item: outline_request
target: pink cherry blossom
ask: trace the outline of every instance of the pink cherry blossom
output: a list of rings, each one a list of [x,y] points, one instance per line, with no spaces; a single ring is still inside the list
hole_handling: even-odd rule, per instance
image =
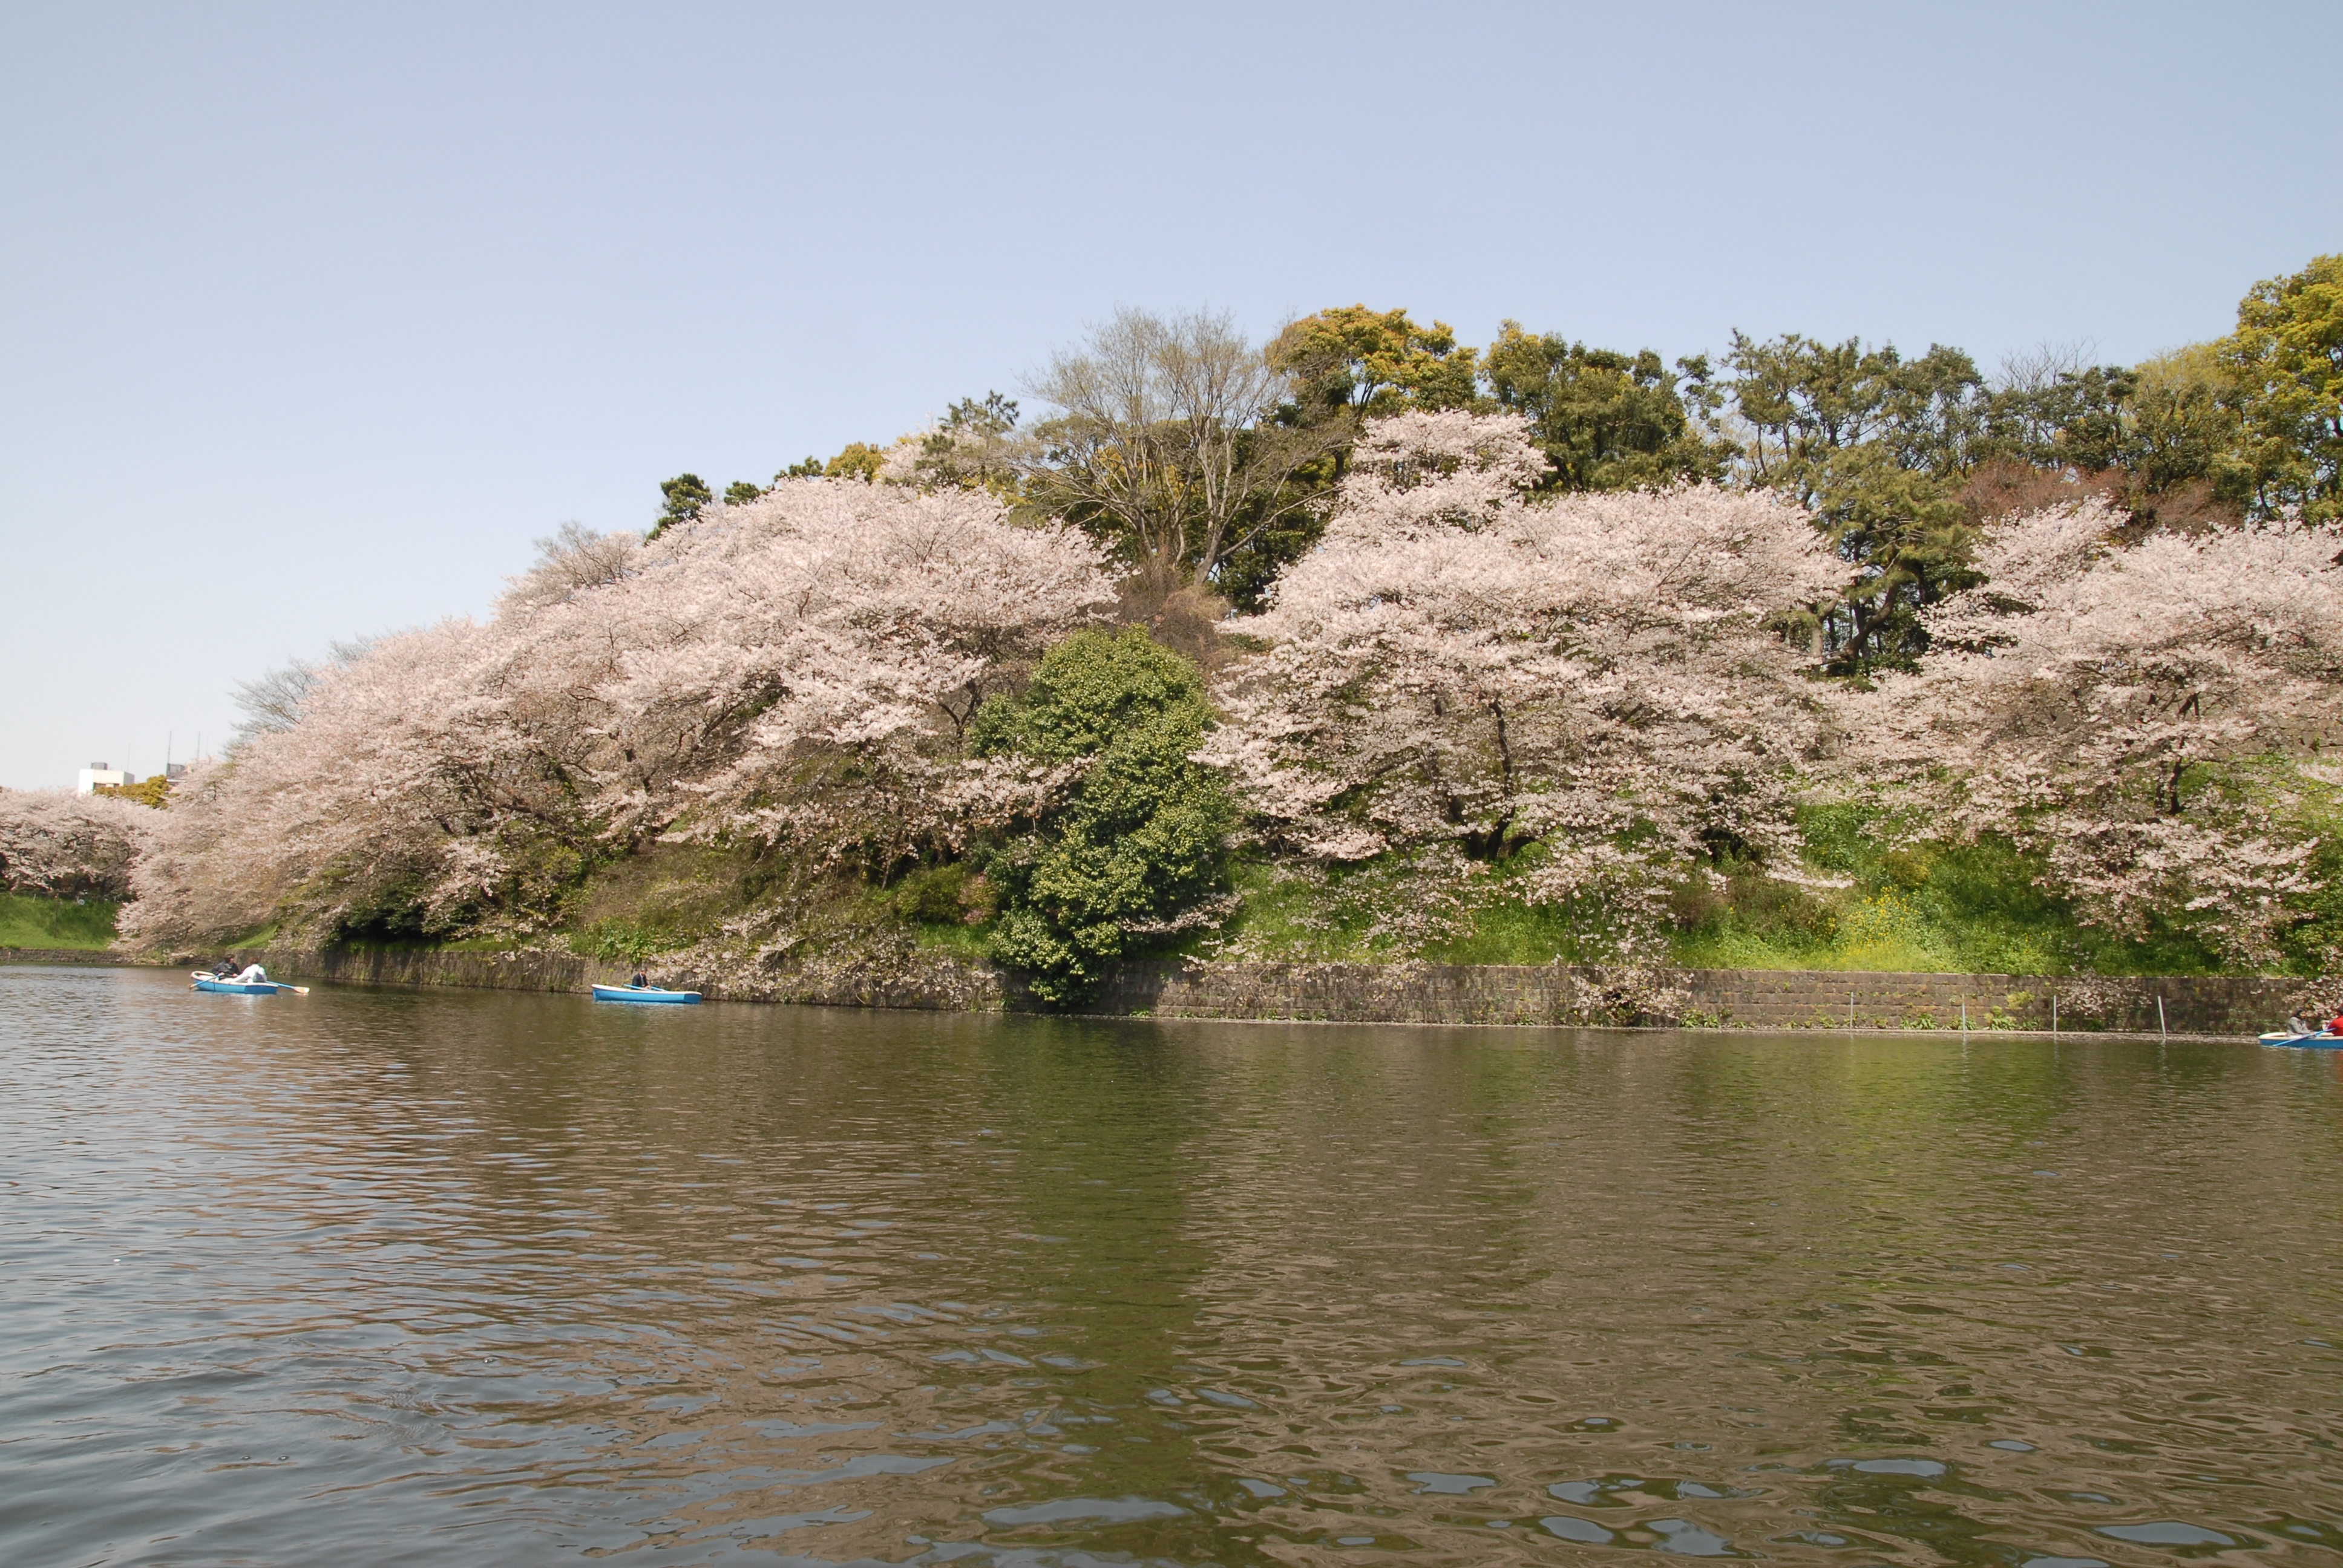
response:
[[[1531,500],[1523,490],[1544,465],[1518,417],[1409,413],[1371,426],[1318,548],[1288,571],[1266,612],[1229,626],[1270,646],[1225,677],[1218,693],[1229,719],[1202,756],[1227,769],[1273,841],[1328,862],[1453,842],[1483,856],[1527,843],[1544,846],[1527,890],[1547,900],[1595,890],[1645,921],[1657,898],[1717,847],[1792,868],[1798,858],[1790,787],[1825,728],[1828,694],[1777,631],[1784,619],[1840,592],[1848,578],[1803,513],[1766,495],[1699,487]]]
[[[63,790],[22,791],[0,789],[0,890],[57,898],[121,898],[126,893],[131,868],[153,839],[160,814],[149,807],[111,796],[80,796]]]
[[[1916,808],[1930,830],[1955,836],[2001,833],[2044,856],[2049,884],[2073,898],[2083,917],[2125,932],[2144,932],[2152,912],[2200,932],[2234,962],[2275,962],[2279,934],[2305,917],[2318,820],[2338,782],[2319,759],[2343,739],[2343,535],[2327,528],[2268,526],[2187,536],[2166,531],[2121,544],[2122,516],[2095,499],[2005,521],[1987,535],[1977,561],[1986,581],[1936,608],[1926,621],[1936,648],[1917,673],[1883,678],[1876,691],[1849,698],[1850,768]]]
[[[578,853],[606,853],[653,835],[794,843],[814,859],[860,853],[882,859],[960,836],[988,811],[1015,813],[1041,781],[961,765],[957,737],[977,706],[1051,642],[1107,612],[1115,598],[1096,546],[1069,528],[1017,526],[990,494],[806,478],[783,481],[748,505],[712,507],[652,541],[568,531],[502,598],[486,625],[461,619],[377,639],[357,658],[317,672],[290,728],[250,739],[174,808],[128,928],[148,943],[208,940],[293,910],[304,932],[317,934],[389,901],[449,924],[542,909]]]

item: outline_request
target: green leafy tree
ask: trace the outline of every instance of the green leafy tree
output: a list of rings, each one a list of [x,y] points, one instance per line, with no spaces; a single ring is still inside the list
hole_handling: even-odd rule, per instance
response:
[[[2231,380],[2230,400],[2242,423],[2242,451],[2255,513],[2263,516],[2296,515],[2320,522],[2343,518],[2343,254],[2316,256],[2302,272],[2258,283],[2239,304],[2237,329],[2217,346],[2218,360]]]
[[[763,494],[763,487],[750,481],[736,481],[728,486],[724,495],[725,504],[734,506],[747,505],[755,501]]]
[[[1966,353],[1939,346],[1908,361],[1891,346],[1865,349],[1858,338],[1834,345],[1790,335],[1761,344],[1735,332],[1729,361],[1733,405],[1747,437],[1742,445],[1744,473],[1750,482],[1784,490],[1811,509],[1840,554],[1862,572],[1845,601],[1822,617],[1823,651],[1843,673],[1908,665],[1926,646],[1919,612],[1967,583],[1972,527],[1955,494],[1988,447],[1990,404],[1984,378]]]
[[[1586,347],[1554,335],[1531,336],[1509,319],[1486,353],[1485,377],[1498,404],[1525,416],[1554,467],[1543,487],[1569,490],[1645,488],[1722,477],[1734,448],[1694,422],[1694,411],[1713,417],[1720,398],[1705,356],[1679,360],[1672,372],[1652,349],[1628,354]]]
[[[2146,526],[2166,521],[2200,527],[2250,516],[2330,520],[2343,516],[2343,256],[2325,256],[2298,273],[2258,283],[2238,305],[2237,331],[2217,342],[2191,345],[2130,367],[2023,366],[1992,398],[1988,445],[1995,457],[2119,481],[2104,486]]]
[[[2243,425],[2227,397],[2228,383],[2216,345],[2197,344],[2147,359],[2126,372],[2126,415],[2117,446],[2106,454],[2111,464],[2136,477],[2140,490],[2157,496],[2194,484],[2205,486],[2223,499],[2241,508],[2250,500],[2252,482],[2241,457]],[[2083,457],[2101,455],[2084,447]]]
[[[970,726],[970,749],[979,756],[1015,756],[1049,766],[1075,765],[1081,770],[1031,834],[1010,840],[991,853],[984,869],[1000,891],[1001,912],[992,940],[996,957],[1026,973],[1035,995],[1061,1007],[1081,1000],[1133,943],[1195,923],[1199,904],[1221,890],[1225,880],[1225,837],[1235,817],[1219,773],[1192,760],[1212,719],[1202,677],[1195,664],[1133,628],[1118,637],[1098,630],[1081,633],[1049,651],[1024,694],[989,700]]]
[[[2192,482],[2220,482],[2242,500],[2234,455],[2238,446],[2239,421],[2222,401],[2227,381],[2212,345],[2194,345],[2127,367],[2119,366],[2054,366],[2038,357],[2009,367],[1990,399],[1984,448],[1992,457],[2089,475],[2121,472],[2144,495],[2162,494]]]
[[[170,782],[166,776],[157,774],[141,782],[118,786],[96,785],[92,788],[95,794],[123,799],[157,809],[167,809]]]
[[[1988,401],[1987,433],[1976,449],[1984,456],[1960,499],[1978,521],[2072,500],[2084,489],[2099,493],[2131,515],[2136,532],[2167,525],[2186,528],[2231,525],[2242,519],[2250,494],[2237,417],[2224,400],[2227,381],[2212,346],[2200,343],[2132,366],[2088,366],[2050,349],[2006,361]]]
[[[850,443],[822,467],[823,477],[859,478],[867,483],[875,482],[884,465],[885,452],[880,447],[860,442]]]
[[[795,478],[818,477],[824,476],[826,468],[825,461],[809,454],[805,459],[790,465],[776,473],[773,482],[777,484],[785,479]]]
[[[1436,321],[1428,328],[1414,323],[1403,309],[1378,312],[1360,304],[1320,311],[1289,324],[1268,347],[1269,361],[1292,379],[1289,421],[1307,425],[1339,417],[1353,420],[1397,412],[1405,407],[1471,407],[1479,397],[1477,351],[1459,345],[1448,325]]]
[[[988,434],[1006,434],[1017,426],[1020,417],[1020,407],[1017,401],[995,390],[989,390],[982,399],[964,398],[949,405],[943,425],[947,429],[977,430]]]
[[[654,538],[672,525],[689,520],[712,501],[713,496],[708,485],[698,475],[687,472],[659,484],[664,503],[649,537]]]
[[[1019,497],[1020,459],[1026,451],[1016,437],[1021,410],[1017,401],[993,390],[981,398],[964,398],[949,405],[944,419],[925,439],[915,467],[924,484],[989,490],[1012,504]]]
[[[2091,474],[2129,465],[2137,378],[2134,372],[2121,366],[2085,366],[2052,349],[2009,359],[1990,398],[1982,453],[1987,462],[2013,462],[2045,470],[2074,469]]]

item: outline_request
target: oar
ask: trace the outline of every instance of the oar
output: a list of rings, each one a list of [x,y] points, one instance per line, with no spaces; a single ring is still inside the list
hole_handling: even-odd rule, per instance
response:
[[[305,996],[309,994],[309,988],[287,983],[279,981],[271,981],[281,990],[289,990],[297,994]]]

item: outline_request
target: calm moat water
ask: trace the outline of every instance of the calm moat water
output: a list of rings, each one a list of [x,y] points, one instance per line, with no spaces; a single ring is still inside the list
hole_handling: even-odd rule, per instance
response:
[[[556,996],[331,990],[267,1000],[194,994],[169,973],[0,969],[0,1563],[59,1564],[976,1563],[1626,1563],[1636,1553],[1823,1563],[2337,1563],[2343,1536],[2343,1089],[2337,1058],[2234,1046],[1053,1021],[727,1006],[638,1010]]]

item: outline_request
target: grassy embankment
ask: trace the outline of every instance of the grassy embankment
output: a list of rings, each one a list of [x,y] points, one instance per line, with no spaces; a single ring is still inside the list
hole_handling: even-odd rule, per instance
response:
[[[2155,931],[2138,942],[2080,924],[2069,906],[2036,885],[2036,868],[2008,847],[1885,846],[1861,812],[1824,808],[1805,813],[1809,870],[1850,885],[1802,887],[1748,874],[1731,877],[1724,890],[1679,896],[1672,904],[1671,960],[1701,968],[2025,973],[2195,974],[2220,972],[2217,958],[2184,932]],[[1236,864],[1232,880],[1243,902],[1223,930],[1160,944],[1143,956],[1227,956],[1287,961],[1428,960],[1455,963],[1531,964],[1594,960],[1573,910],[1531,907],[1510,890],[1533,865],[1525,857],[1461,877],[1425,879],[1372,866],[1329,877],[1255,860]],[[713,849],[663,846],[602,869],[580,895],[565,940],[578,952],[616,962],[647,961],[707,936],[779,896],[795,906],[795,941],[808,950],[874,938],[905,938],[974,958],[986,953],[990,908],[984,881],[960,866],[916,872],[882,890],[848,880],[791,890],[786,869]],[[1387,930],[1393,909],[1417,914],[1415,937]]]
[[[113,941],[117,904],[106,900],[82,904],[23,894],[0,893],[0,948],[94,950],[105,950]]]
[[[2218,959],[2185,933],[2152,932],[2146,942],[2126,940],[2079,923],[2069,905],[2035,885],[2035,868],[2011,849],[1994,846],[1878,849],[1845,818],[1814,811],[1807,821],[1810,871],[1850,883],[1845,888],[1794,885],[1750,872],[1729,877],[1724,890],[1681,894],[1671,901],[1668,960],[1693,968],[2050,974],[2217,973]],[[1527,905],[1508,888],[1531,868],[1528,858],[1492,869],[1453,892],[1458,903],[1443,922],[1450,929],[1414,948],[1373,935],[1382,904],[1422,894],[1418,888],[1379,888],[1372,869],[1341,879],[1300,878],[1269,866],[1244,866],[1238,874],[1246,902],[1229,932],[1245,955],[1271,959],[1376,960],[1411,955],[1445,962],[1492,964],[1599,961],[1571,910]]]

